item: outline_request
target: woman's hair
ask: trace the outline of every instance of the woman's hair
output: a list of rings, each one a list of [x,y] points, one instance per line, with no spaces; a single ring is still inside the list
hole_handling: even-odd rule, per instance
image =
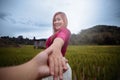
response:
[[[67,17],[65,13],[63,12],[56,12],[53,17],[53,25],[54,27],[54,20],[57,15],[60,15],[62,18],[65,24],[64,27],[67,27],[68,23]],[[53,40],[55,36],[53,35],[51,36],[51,40]],[[54,35],[56,33],[53,27],[53,33]]]
[[[53,23],[54,21],[54,20],[56,16],[56,15],[60,15],[62,18],[65,24],[64,28],[65,27],[67,27],[68,23],[67,17],[65,13],[63,12],[59,12],[55,13],[55,15],[53,17]],[[54,27],[54,24],[53,25]]]

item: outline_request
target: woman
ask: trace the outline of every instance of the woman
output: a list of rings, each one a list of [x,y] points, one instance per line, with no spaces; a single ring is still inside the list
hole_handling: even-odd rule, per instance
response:
[[[53,78],[52,77],[48,77],[42,80],[53,80],[53,79],[54,78],[54,80],[59,80],[57,79],[59,78],[60,80],[64,79],[62,80],[71,80],[71,69],[69,65],[65,63],[65,58],[64,58],[67,48],[68,44],[71,34],[69,30],[67,29],[67,25],[68,23],[67,18],[65,14],[66,13],[60,12],[58,12],[54,15],[53,20],[53,35],[49,37],[47,41],[46,42],[46,48],[52,49],[52,53],[49,57],[48,64],[49,62],[50,73],[53,77]],[[64,74],[62,73],[65,72]],[[67,69],[68,67],[68,71]]]

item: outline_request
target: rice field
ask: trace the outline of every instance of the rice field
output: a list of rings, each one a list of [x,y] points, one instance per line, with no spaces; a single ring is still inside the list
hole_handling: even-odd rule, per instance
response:
[[[101,80],[118,80],[118,79],[120,75],[120,68],[119,70],[120,64],[120,46],[69,46],[69,49],[68,49],[66,57],[67,57],[72,68],[73,74],[73,80]]]
[[[119,75],[120,77],[120,46],[69,46],[66,54],[66,58],[69,60],[69,63],[72,69],[72,76],[73,80],[118,80],[120,79]],[[39,52],[43,50],[44,49],[34,49],[33,46],[22,46],[19,48],[12,48],[14,47],[8,48],[0,48],[0,67],[7,66],[17,65],[20,64],[24,63],[32,58]]]

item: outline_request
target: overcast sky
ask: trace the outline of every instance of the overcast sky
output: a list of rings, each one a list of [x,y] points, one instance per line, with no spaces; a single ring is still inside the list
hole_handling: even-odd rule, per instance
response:
[[[49,37],[52,33],[52,19],[55,12],[60,11],[65,12],[67,15],[69,23],[68,22],[68,27],[71,31],[71,33],[77,33],[81,31],[82,29],[86,29],[92,27],[96,25],[111,25],[120,26],[120,0],[0,0],[0,36],[9,36],[13,37],[14,36],[16,37],[20,35],[23,35],[24,38],[29,38],[33,39],[34,35],[37,39],[41,38],[45,38]]]

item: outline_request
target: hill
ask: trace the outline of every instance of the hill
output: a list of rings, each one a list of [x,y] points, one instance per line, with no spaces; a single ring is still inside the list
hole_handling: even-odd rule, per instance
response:
[[[93,27],[88,29],[83,30],[79,33],[77,34],[72,34],[70,42],[70,44],[75,44],[73,45],[82,44],[90,44],[105,45],[120,45],[120,27],[115,26],[103,25],[97,25]]]

